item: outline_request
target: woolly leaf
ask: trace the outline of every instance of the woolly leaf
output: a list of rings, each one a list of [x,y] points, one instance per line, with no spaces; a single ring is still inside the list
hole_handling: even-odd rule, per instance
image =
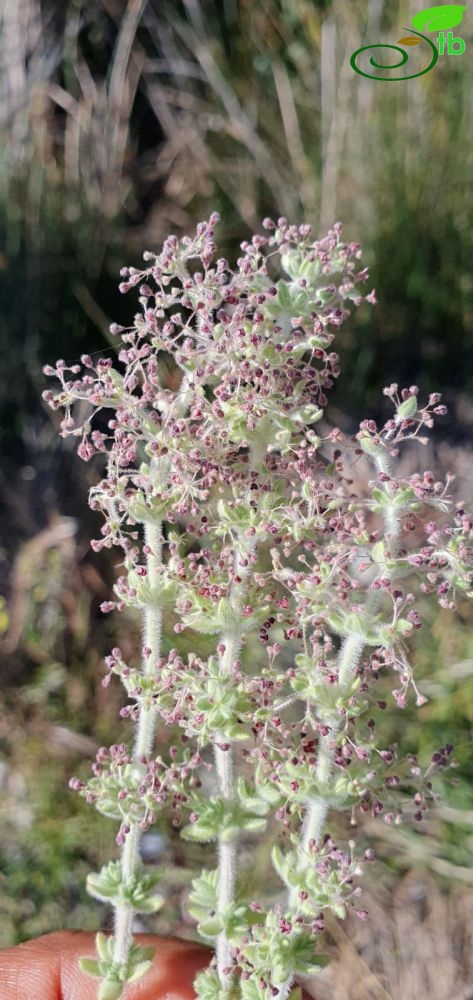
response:
[[[209,939],[214,939],[220,934],[224,927],[223,918],[217,914],[213,916],[209,916],[198,924],[199,933],[203,936]]]
[[[116,980],[107,978],[100,984],[97,996],[97,1000],[120,1000],[123,989],[123,984]]]
[[[188,905],[189,911],[194,918],[199,920],[205,916],[212,910],[217,909],[217,896],[218,874],[218,870],[208,870],[204,869],[199,876],[192,880],[192,888],[189,896]]]
[[[207,969],[197,973],[193,984],[199,1000],[221,1000],[222,993],[218,976],[216,972]]]
[[[130,963],[141,961],[151,961],[154,957],[156,950],[155,945],[143,946],[133,944],[130,950]]]
[[[218,831],[211,826],[199,823],[185,825],[180,832],[182,838],[189,841],[199,843],[206,843],[216,839],[218,835]]]
[[[240,980],[240,987],[242,1000],[261,1000],[261,991],[255,977],[251,976],[248,980]]]
[[[89,975],[100,978],[102,973],[101,972],[99,963],[96,959],[86,958],[80,958],[79,961],[79,966],[82,971]]]
[[[143,961],[136,964],[133,969],[132,973],[128,976],[126,981],[129,983],[135,982],[142,978],[146,973],[152,966],[152,961]]]
[[[111,960],[113,955],[113,942],[114,940],[112,936],[108,937],[100,932],[96,934],[95,941],[98,954],[101,959],[105,961]]]
[[[140,901],[132,902],[133,909],[136,913],[145,914],[152,914],[157,912],[161,909],[165,902],[165,898],[161,894],[157,893]]]

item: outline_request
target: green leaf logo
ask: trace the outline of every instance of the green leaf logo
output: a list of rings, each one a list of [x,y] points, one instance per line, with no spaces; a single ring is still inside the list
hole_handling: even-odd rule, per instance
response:
[[[416,30],[423,31],[440,31],[453,28],[461,23],[466,6],[454,4],[449,4],[431,7],[414,15],[411,22]]]

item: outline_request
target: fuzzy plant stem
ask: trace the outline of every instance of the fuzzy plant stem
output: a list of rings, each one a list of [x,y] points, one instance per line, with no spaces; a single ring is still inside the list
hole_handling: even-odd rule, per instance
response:
[[[235,556],[235,569],[241,580],[231,591],[232,603],[235,610],[235,629],[223,634],[220,641],[226,648],[220,659],[220,669],[222,676],[229,675],[234,661],[239,657],[242,641],[242,633],[237,623],[244,605],[248,579],[251,569],[251,559],[256,545],[246,545],[245,556],[249,564],[242,569],[239,565],[239,556]],[[236,874],[237,844],[236,839],[224,843],[219,836],[218,843],[218,912],[223,913],[233,901]],[[220,795],[225,799],[231,801],[234,797],[234,756],[232,744],[227,750],[222,750],[218,744],[229,743],[228,739],[216,733],[214,744],[214,756]],[[230,966],[229,944],[223,930],[218,937],[216,947],[218,974],[223,989],[230,987],[230,975],[223,971]]]
[[[143,670],[144,675],[153,674],[160,651],[162,624],[162,610],[149,606],[144,610],[144,644],[151,652],[145,660]],[[132,938],[133,910],[125,906],[117,906],[115,913],[114,961],[121,965],[126,965]],[[145,543],[149,550],[147,557],[147,581],[151,589],[157,584],[162,560],[162,523],[145,523]],[[140,757],[149,755],[153,746],[156,717],[156,710],[152,708],[146,709],[142,707],[140,713],[133,753],[133,763],[140,769]],[[140,863],[140,831],[138,823],[133,823],[122,848],[121,864],[123,883],[131,881],[135,875]]]
[[[236,551],[234,569],[241,581],[231,587],[231,600],[235,613],[234,629],[222,635],[220,642],[226,647],[220,659],[220,669],[223,676],[231,674],[233,662],[239,657],[242,641],[242,634],[239,624],[246,597],[248,582],[252,567],[252,561],[256,548],[256,544],[253,538],[245,538],[243,554],[248,563],[243,568],[240,564],[240,552]],[[237,848],[237,839],[225,843],[219,836],[218,843],[218,912],[223,913],[233,901],[236,876]],[[232,744],[227,750],[221,750],[218,744],[230,742],[216,733],[214,744],[214,757],[220,795],[230,801],[234,798],[234,756]],[[230,966],[230,945],[223,930],[218,937],[216,945],[217,969],[222,988],[228,991],[231,985],[231,974],[223,971]],[[266,448],[265,442],[251,445],[249,457],[249,471],[261,469]]]
[[[347,636],[342,643],[338,660],[338,686],[342,694],[346,692],[352,682],[363,652],[365,642],[361,635],[354,633]],[[316,780],[321,785],[327,787],[332,774],[335,743],[342,724],[341,719],[338,725],[332,726],[329,734],[320,738],[316,771]],[[316,798],[308,809],[302,832],[302,847],[304,851],[308,850],[309,841],[313,839],[319,842],[323,832],[328,809],[328,803],[323,798]],[[397,549],[400,529],[399,514],[391,504],[385,509],[384,516],[385,535],[389,537],[390,555],[394,557]],[[369,618],[376,612],[379,601],[378,593],[372,591],[365,605],[365,615]],[[377,472],[389,473],[389,463],[384,453],[374,457]]]
[[[356,632],[345,637],[340,649],[338,660],[338,686],[341,694],[345,693],[350,686],[361,658],[365,644],[364,638]],[[325,798],[315,797],[307,810],[301,833],[301,852],[307,855],[309,851],[309,843],[313,840],[320,844],[324,831],[329,805]],[[333,770],[333,759],[336,742],[343,720],[332,726],[328,736],[321,736],[319,741],[316,771],[316,782],[327,789],[331,779]],[[384,522],[385,534],[389,539],[390,554],[393,559],[397,552],[400,530],[400,521],[399,512],[390,504],[384,511]],[[379,601],[378,592],[371,592],[365,606],[365,615],[370,618],[376,611]],[[377,471],[390,474],[390,464],[384,453],[374,456]],[[293,976],[285,983],[277,1000],[287,1000],[293,983]],[[297,889],[290,892],[289,901],[292,909],[297,909]]]
[[[236,839],[224,843],[219,836],[218,845],[218,912],[224,912],[232,902],[234,893],[236,873],[237,849],[237,843]],[[225,799],[231,801],[234,796],[234,757],[232,745],[225,752],[215,742],[214,747],[214,756],[220,794]],[[219,934],[216,945],[217,965],[219,979],[223,989],[229,985],[229,974],[224,971],[230,965],[229,945],[224,930]],[[230,665],[238,655],[241,642],[241,637],[237,634],[227,634],[222,637],[222,641],[226,648],[225,652],[220,661],[222,675],[228,671]],[[220,737],[216,733],[216,741]]]

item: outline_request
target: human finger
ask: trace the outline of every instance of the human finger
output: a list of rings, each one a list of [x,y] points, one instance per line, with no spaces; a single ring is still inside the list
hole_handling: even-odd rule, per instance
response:
[[[78,963],[80,957],[95,957],[95,934],[83,932],[64,931],[49,934],[0,952],[0,993],[2,1000],[97,1000],[97,982],[80,970]],[[211,954],[210,949],[196,943],[167,938],[163,939],[148,935],[137,935],[136,940],[142,945],[155,945],[156,952],[152,967],[143,979],[127,988],[127,1000],[194,1000],[195,994],[192,985],[196,972],[207,965]]]

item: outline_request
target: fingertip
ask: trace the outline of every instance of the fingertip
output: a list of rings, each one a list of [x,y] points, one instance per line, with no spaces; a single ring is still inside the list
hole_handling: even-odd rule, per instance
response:
[[[1,1000],[97,1000],[97,981],[80,970],[79,962],[80,957],[95,957],[95,937],[92,933],[65,931],[48,934],[0,953],[0,968]],[[137,935],[137,941],[143,945],[153,945],[156,951],[152,967],[142,980],[128,987],[126,995],[127,1000],[194,1000],[195,994],[192,983],[198,970],[206,967],[212,954],[210,949],[197,943],[174,939],[163,939],[148,935]]]
[[[60,963],[59,959],[60,945],[56,938],[61,936],[52,934],[47,937],[52,939],[49,946],[45,949],[45,937],[22,943],[15,947],[0,952],[0,979],[2,1000],[60,1000],[60,991],[59,978]]]
[[[149,935],[136,935],[136,941],[143,946],[155,946],[155,954],[152,967],[141,981],[127,987],[126,1000],[194,1000],[195,994],[192,983],[198,970],[207,966],[212,954],[211,950],[200,944],[176,939],[164,939]],[[96,997],[97,983],[80,971],[77,959],[85,955],[84,948],[78,947],[77,940],[74,944],[74,953],[69,953],[67,961],[63,964],[62,983],[63,992],[61,1000],[88,1000]],[[93,957],[95,950],[93,938],[86,955]],[[89,989],[92,983],[92,993],[84,992],[85,980]]]

